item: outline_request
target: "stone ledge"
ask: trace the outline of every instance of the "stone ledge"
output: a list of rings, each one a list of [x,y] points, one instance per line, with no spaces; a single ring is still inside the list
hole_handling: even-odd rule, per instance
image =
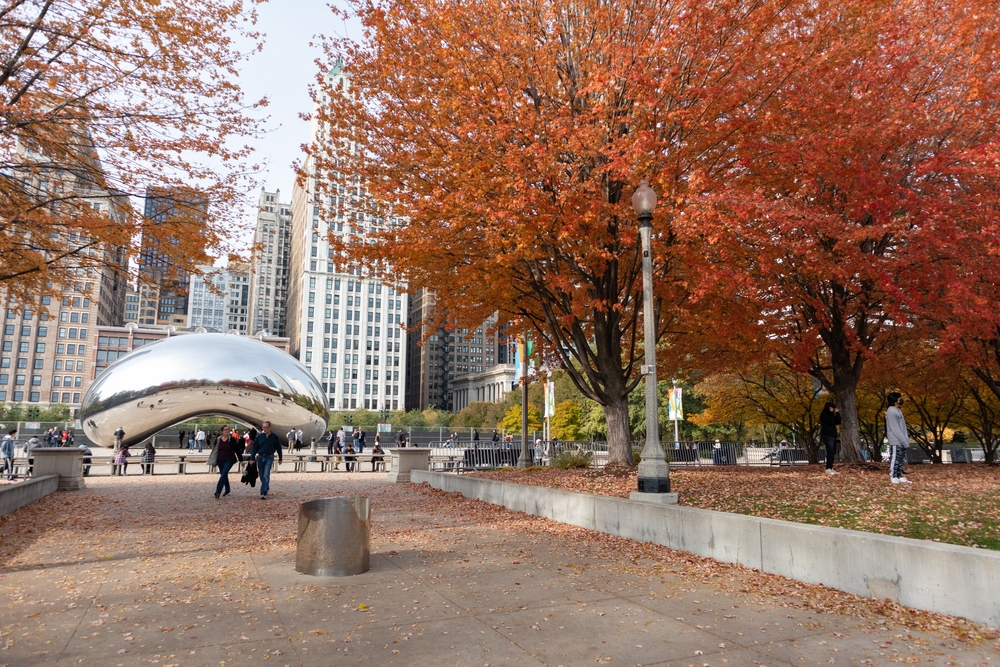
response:
[[[905,606],[961,617],[996,628],[1000,626],[1000,554],[996,551],[707,510],[604,496],[414,469],[410,480],[519,511],[610,534],[658,544],[683,551],[869,597],[890,598]]]
[[[21,482],[0,487],[0,517],[9,514],[24,506],[55,492],[59,489],[60,475],[45,475]]]

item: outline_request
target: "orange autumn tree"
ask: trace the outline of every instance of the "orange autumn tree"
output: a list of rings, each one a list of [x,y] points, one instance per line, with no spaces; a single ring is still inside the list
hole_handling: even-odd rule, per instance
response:
[[[817,7],[815,33],[821,53],[809,67],[791,76],[766,114],[757,115],[758,126],[733,138],[738,160],[722,179],[704,178],[703,188],[712,193],[699,213],[700,230],[722,270],[715,274],[717,293],[750,305],[761,313],[756,327],[743,320],[729,325],[746,333],[749,348],[767,347],[793,369],[809,373],[835,394],[841,411],[843,456],[848,461],[862,461],[856,393],[868,360],[892,350],[901,330],[920,322],[925,303],[939,301],[948,287],[939,277],[938,265],[963,262],[957,240],[968,237],[965,229],[996,227],[996,211],[1000,208],[997,105],[1000,16],[997,3],[966,0],[943,4],[923,0],[881,1]]]
[[[797,27],[797,13],[807,4],[679,0],[609,3],[596,0],[515,0],[359,2],[351,4],[366,29],[364,41],[328,40],[329,68],[342,59],[348,81],[320,76],[316,121],[325,140],[309,148],[309,167],[300,177],[317,179],[323,192],[313,204],[328,207],[334,186],[345,182],[383,229],[371,247],[340,246],[355,257],[393,268],[411,289],[432,290],[452,326],[476,326],[494,312],[514,330],[530,332],[543,355],[555,359],[585,396],[604,406],[611,464],[632,465],[627,396],[638,385],[642,355],[641,282],[636,220],[629,199],[640,178],[647,177],[661,197],[653,223],[654,284],[657,338],[670,352],[661,356],[663,372],[671,371],[693,339],[688,315],[701,263],[695,249],[678,242],[678,220],[690,197],[688,175],[696,170],[715,174],[727,161],[727,140],[765,106],[786,72],[795,68],[808,48]]]
[[[166,264],[189,268],[229,249],[239,200],[247,190],[248,148],[239,144],[258,130],[235,79],[243,57],[234,40],[255,44],[253,0],[207,0],[191,3],[168,0],[0,0],[0,286],[14,305],[29,303],[103,267],[108,261],[121,266],[120,254],[108,253],[108,247],[123,252],[138,243],[140,231],[158,249]],[[142,196],[148,186],[177,198],[168,224],[145,224],[128,199]]]

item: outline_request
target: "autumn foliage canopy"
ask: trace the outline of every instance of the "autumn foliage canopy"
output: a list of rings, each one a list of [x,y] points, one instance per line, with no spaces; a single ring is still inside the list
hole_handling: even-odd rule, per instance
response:
[[[236,220],[231,213],[247,188],[249,149],[239,142],[257,132],[257,125],[235,81],[242,55],[235,40],[247,47],[254,44],[252,0],[208,0],[188,3],[169,0],[3,0],[0,5],[0,284],[14,304],[30,303],[42,293],[56,291],[107,262],[105,248],[135,249],[143,232],[171,264],[189,268],[229,249]],[[148,186],[177,196],[172,217],[163,224],[145,224],[131,197],[143,197]]]
[[[612,462],[625,462],[628,449],[626,396],[636,386],[642,350],[637,224],[628,199],[640,179],[647,178],[660,196],[653,223],[654,287],[662,374],[685,366],[774,360],[812,375],[836,396],[844,414],[844,457],[861,458],[854,395],[866,361],[890,348],[900,329],[928,321],[927,305],[940,300],[942,275],[956,273],[958,239],[972,239],[996,223],[998,172],[996,106],[1000,12],[992,2],[787,2],[660,0],[613,3],[588,0],[354,2],[366,30],[363,42],[327,41],[330,63],[343,57],[350,85],[322,81],[317,119],[328,134],[310,150],[313,178],[332,184],[346,172],[360,176],[371,214],[385,226],[367,255],[401,272],[412,289],[432,289],[448,324],[473,327],[497,310],[513,327],[531,331],[586,395],[606,407]]]

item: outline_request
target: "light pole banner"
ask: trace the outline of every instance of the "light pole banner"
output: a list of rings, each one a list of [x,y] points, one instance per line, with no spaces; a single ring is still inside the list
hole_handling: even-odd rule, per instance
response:
[[[545,410],[544,418],[550,418],[554,417],[555,409],[555,386],[554,382],[548,382],[544,384],[545,394],[544,396]]]
[[[675,421],[683,420],[682,392],[682,388],[676,387],[669,390],[668,397],[668,420]]]

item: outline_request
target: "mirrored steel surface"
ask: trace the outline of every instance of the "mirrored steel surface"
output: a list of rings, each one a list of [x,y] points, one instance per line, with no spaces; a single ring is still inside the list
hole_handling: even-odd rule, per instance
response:
[[[96,444],[113,447],[115,430],[122,426],[127,444],[136,444],[169,426],[202,415],[225,416],[260,429],[264,420],[271,421],[273,430],[286,445],[285,435],[290,428],[302,429],[304,442],[320,438],[327,428],[328,412],[326,397],[319,383],[297,359],[274,347],[253,338],[235,335],[206,333],[174,336],[137,349],[110,365],[93,383],[84,398],[80,418],[87,435]]]
[[[366,497],[347,496],[318,499],[300,504],[295,571],[316,576],[348,576],[366,572],[370,567],[370,499]]]

